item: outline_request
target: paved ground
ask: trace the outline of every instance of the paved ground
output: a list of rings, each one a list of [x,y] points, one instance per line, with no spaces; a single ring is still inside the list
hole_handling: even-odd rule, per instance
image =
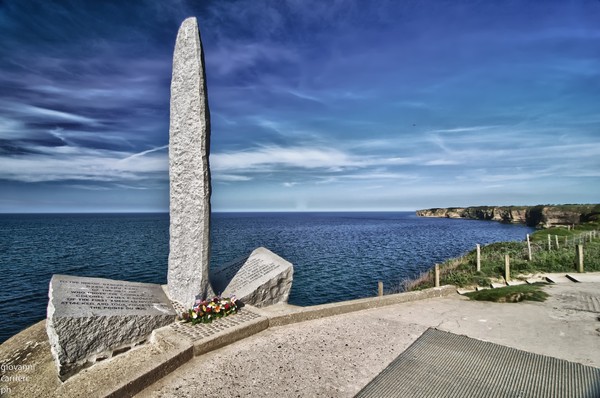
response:
[[[494,303],[472,302],[460,295],[393,305],[375,310],[368,310],[268,329],[258,334],[210,353],[196,357],[172,373],[140,393],[139,397],[240,397],[255,396],[304,397],[308,396],[331,397],[352,397],[419,337],[427,328],[431,327],[519,349],[593,366],[600,367],[600,313],[597,304],[600,297],[600,283],[569,283],[546,287],[551,296],[545,303]]]

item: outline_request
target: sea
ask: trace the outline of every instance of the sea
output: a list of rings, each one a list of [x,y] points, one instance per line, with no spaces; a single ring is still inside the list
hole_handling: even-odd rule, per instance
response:
[[[262,245],[294,264],[294,277],[289,303],[304,306],[342,301],[377,295],[377,281],[383,281],[385,289],[398,288],[404,279],[413,278],[430,269],[434,264],[466,253],[478,243],[483,245],[499,241],[522,241],[533,228],[488,221],[417,217],[414,212],[303,212],[299,213],[213,213],[211,229],[211,268],[216,269]],[[162,284],[166,284],[169,243],[169,213],[137,214],[0,214],[0,343],[20,331],[45,318],[48,299],[48,284],[53,273]]]

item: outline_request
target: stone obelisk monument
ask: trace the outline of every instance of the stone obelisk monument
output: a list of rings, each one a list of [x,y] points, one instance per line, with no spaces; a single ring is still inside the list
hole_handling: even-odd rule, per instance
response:
[[[197,295],[204,297],[211,296],[213,292],[209,281],[211,197],[211,180],[209,164],[210,140],[210,116],[208,103],[203,51],[196,18],[190,17],[183,22],[178,33],[174,50],[171,89],[169,158],[170,194],[170,249],[168,261],[168,290],[171,299],[189,307]]]

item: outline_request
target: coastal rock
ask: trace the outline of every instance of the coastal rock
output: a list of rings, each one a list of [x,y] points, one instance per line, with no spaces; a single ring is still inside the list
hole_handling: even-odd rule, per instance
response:
[[[227,297],[234,295],[244,303],[262,307],[282,302],[287,302],[292,284],[293,278],[293,265],[284,259],[263,247],[255,249],[249,256],[242,257],[227,264],[217,271],[212,273],[211,278],[215,290],[223,296]]]
[[[600,205],[559,205],[557,206],[484,206],[461,208],[436,208],[419,210],[415,213],[420,217],[462,218],[482,220],[490,220],[508,223],[522,223],[530,226],[547,228],[552,226],[578,224],[599,218],[600,214]]]
[[[160,285],[119,281],[100,278],[90,278],[60,275],[54,275],[50,281],[46,328],[49,339],[52,354],[58,369],[59,378],[63,381],[82,369],[102,360],[124,351],[147,340],[153,330],[175,322],[176,313]]]
[[[196,18],[188,18],[182,23],[177,36],[173,59],[173,69],[171,87],[169,156],[170,194],[170,249],[168,261],[168,291],[171,299],[185,306],[191,306],[196,296],[208,297],[213,294],[209,281],[211,196],[211,181],[209,163],[210,139],[210,122],[203,52]]]
[[[540,224],[545,227],[549,227],[555,225],[565,225],[578,224],[582,222],[582,214],[579,212],[567,211],[556,208],[545,206],[541,212],[541,219],[539,223]]]

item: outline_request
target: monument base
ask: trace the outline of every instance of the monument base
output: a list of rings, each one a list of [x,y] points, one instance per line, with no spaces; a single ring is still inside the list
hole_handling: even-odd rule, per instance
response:
[[[62,275],[54,275],[50,282],[46,329],[51,347],[52,354],[57,365],[59,378],[63,381],[82,369],[126,351],[135,346],[144,343],[154,330],[174,322],[176,313],[160,285],[112,280],[108,279],[79,277]]]

